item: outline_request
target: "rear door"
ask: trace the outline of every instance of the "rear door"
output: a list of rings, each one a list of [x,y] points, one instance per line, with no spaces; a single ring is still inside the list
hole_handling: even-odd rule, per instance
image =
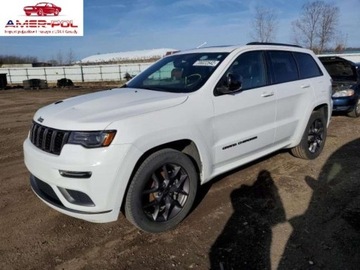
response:
[[[276,87],[277,97],[277,104],[276,123],[277,127],[275,137],[275,143],[281,143],[287,141],[295,134],[300,122],[304,119],[304,114],[308,113],[313,107],[312,101],[315,99],[313,88],[313,81],[312,77],[321,75],[321,72],[311,56],[305,53],[301,53],[288,51],[274,51],[276,50],[267,52],[270,68],[272,72],[272,84]]]

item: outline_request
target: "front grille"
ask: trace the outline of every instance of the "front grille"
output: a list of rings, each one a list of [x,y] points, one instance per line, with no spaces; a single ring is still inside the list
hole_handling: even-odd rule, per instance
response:
[[[51,153],[56,155],[60,155],[63,146],[66,144],[70,134],[70,132],[46,127],[34,122],[30,131],[30,139],[33,144],[38,148],[46,152]]]

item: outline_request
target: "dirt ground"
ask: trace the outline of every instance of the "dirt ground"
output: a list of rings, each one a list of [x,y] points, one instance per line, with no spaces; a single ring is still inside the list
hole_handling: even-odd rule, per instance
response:
[[[0,91],[0,269],[235,269],[359,269],[360,261],[360,120],[341,115],[333,116],[328,132],[328,136],[324,151],[318,159],[310,161],[294,158],[286,151],[281,151],[221,176],[201,188],[196,206],[189,216],[174,230],[160,234],[147,234],[133,227],[121,214],[118,221],[106,224],[93,224],[63,215],[48,207],[37,198],[30,188],[29,175],[23,162],[22,143],[27,135],[34,112],[43,105],[68,97],[94,91],[90,88],[71,89],[28,90],[16,89]]]

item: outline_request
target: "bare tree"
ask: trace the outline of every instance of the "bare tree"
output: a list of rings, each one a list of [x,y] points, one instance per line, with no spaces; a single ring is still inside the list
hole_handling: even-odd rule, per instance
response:
[[[64,60],[62,51],[60,50],[59,50],[56,57],[56,62],[57,60],[58,65],[62,65],[64,64]]]
[[[295,35],[294,40],[296,44],[302,45],[311,49],[319,53],[323,51],[330,42],[334,39],[339,16],[339,8],[332,4],[327,4],[322,1],[316,1],[312,2],[308,2],[302,6],[302,12],[299,19],[295,20],[292,24],[294,35]]]
[[[320,21],[320,26],[317,34],[319,38],[319,47],[321,53],[329,43],[333,39],[335,38],[336,28],[338,23],[339,15],[339,8],[333,5],[329,4],[325,4],[323,7],[321,16]]]
[[[75,56],[73,50],[70,48],[67,55],[67,59],[66,63],[67,65],[71,65],[75,60]]]
[[[264,42],[270,42],[275,40],[276,32],[278,24],[277,20],[277,16],[274,10],[261,7],[257,7],[256,10],[256,14],[254,18],[253,25],[254,31],[250,33],[251,39],[252,37],[255,41]]]
[[[345,34],[341,32],[340,32],[336,35],[335,42],[334,50],[336,53],[340,53],[344,52],[347,46],[347,44],[348,34]]]

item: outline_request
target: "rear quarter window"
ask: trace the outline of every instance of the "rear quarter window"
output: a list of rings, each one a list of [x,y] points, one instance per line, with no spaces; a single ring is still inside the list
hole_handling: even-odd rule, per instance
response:
[[[294,52],[293,54],[295,58],[298,65],[300,79],[303,79],[315,77],[322,76],[323,74],[321,70],[312,56],[306,53],[304,53]]]

